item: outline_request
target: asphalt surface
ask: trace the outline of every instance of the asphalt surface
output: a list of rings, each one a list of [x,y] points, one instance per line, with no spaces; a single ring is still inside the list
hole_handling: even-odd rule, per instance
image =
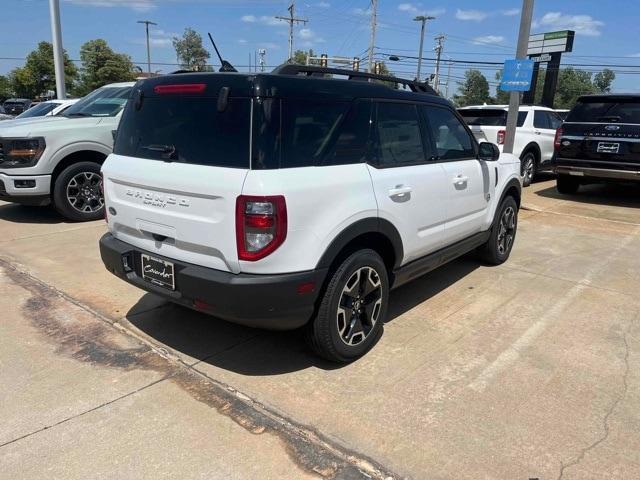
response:
[[[466,256],[394,292],[384,335],[372,351],[361,360],[339,368],[309,355],[298,332],[263,332],[230,324],[166,303],[107,274],[100,261],[96,242],[105,230],[103,222],[67,224],[48,208],[30,208],[0,203],[0,411],[0,478],[243,478],[588,479],[640,479],[640,261],[640,188],[592,186],[571,197],[557,194],[551,180],[526,188],[513,257],[501,267],[487,267]]]

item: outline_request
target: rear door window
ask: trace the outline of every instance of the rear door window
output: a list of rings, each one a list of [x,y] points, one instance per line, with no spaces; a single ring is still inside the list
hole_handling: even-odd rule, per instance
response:
[[[135,102],[130,102],[125,111],[117,133],[114,151],[117,154],[149,159],[220,167],[249,168],[250,121],[251,112],[250,98],[230,98],[226,110],[222,112],[217,111],[217,97],[192,97],[173,95],[162,96],[145,98],[138,111],[135,107]]]
[[[377,104],[377,115],[375,127],[375,155],[378,167],[389,167],[420,163],[426,160],[418,111],[416,105],[401,103],[382,102]]]
[[[542,129],[550,129],[549,116],[548,118],[547,112],[543,111],[536,110],[534,113],[534,127]]]
[[[432,137],[437,149],[439,159],[444,160],[453,160],[474,158],[476,156],[474,142],[467,130],[454,113],[447,109],[438,107],[424,106],[422,108],[427,120]]]

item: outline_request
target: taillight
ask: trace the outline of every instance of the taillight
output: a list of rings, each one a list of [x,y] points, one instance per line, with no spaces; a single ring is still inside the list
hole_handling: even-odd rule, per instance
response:
[[[563,129],[559,127],[556,131],[554,141],[554,148],[556,151],[560,149],[561,145],[561,138],[563,134]]]
[[[505,141],[506,131],[504,130],[499,130],[497,133],[497,144],[499,145],[503,145]]]
[[[194,94],[203,93],[206,88],[206,84],[170,84],[158,85],[154,86],[154,93],[159,95],[166,94]]]
[[[286,204],[284,196],[250,196],[242,195],[237,198],[236,207],[236,235],[238,256],[239,260],[252,261],[260,260],[273,252],[285,241],[287,233],[287,217]]]

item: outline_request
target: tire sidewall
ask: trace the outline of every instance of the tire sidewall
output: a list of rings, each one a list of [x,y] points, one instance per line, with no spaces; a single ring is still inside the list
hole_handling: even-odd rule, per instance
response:
[[[523,186],[528,186],[532,183],[535,176],[536,168],[536,158],[533,152],[528,151],[521,160],[521,174],[523,178]],[[531,178],[525,178],[525,166],[529,161],[530,159],[532,166],[532,173]]]
[[[518,220],[518,209],[516,201],[512,197],[507,196],[500,205],[499,209],[495,218],[490,239],[490,246],[492,255],[495,259],[495,263],[498,264],[504,263],[509,257],[515,243],[517,234]],[[501,254],[498,250],[498,235],[500,222],[505,211],[509,207],[513,207],[515,214],[515,223],[513,239],[509,248],[505,253]]]
[[[71,205],[67,199],[67,187],[72,178],[83,172],[88,172],[100,174],[100,165],[93,162],[79,162],[66,167],[56,178],[53,190],[53,203],[55,208],[61,215],[70,220],[79,222],[97,220],[103,218],[104,214],[104,206],[96,212],[88,213],[83,213],[78,211]]]
[[[346,362],[358,358],[370,350],[382,334],[384,321],[388,310],[389,296],[389,283],[387,271],[383,261],[375,251],[366,249],[359,251],[349,256],[336,272],[337,278],[332,278],[330,289],[326,293],[329,297],[325,311],[319,313],[324,316],[323,321],[328,322],[329,333],[336,353]],[[381,279],[381,289],[382,307],[377,321],[372,330],[362,343],[354,346],[349,346],[342,341],[338,332],[337,317],[338,307],[345,284],[354,273],[362,267],[370,267],[375,269]]]

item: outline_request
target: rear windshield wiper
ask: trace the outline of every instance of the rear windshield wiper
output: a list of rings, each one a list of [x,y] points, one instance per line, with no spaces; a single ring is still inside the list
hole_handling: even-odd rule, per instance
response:
[[[177,152],[174,145],[152,144],[151,145],[143,146],[140,148],[153,152],[160,153],[164,161],[170,161],[174,159]]]

